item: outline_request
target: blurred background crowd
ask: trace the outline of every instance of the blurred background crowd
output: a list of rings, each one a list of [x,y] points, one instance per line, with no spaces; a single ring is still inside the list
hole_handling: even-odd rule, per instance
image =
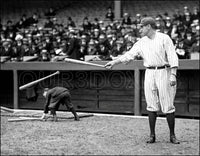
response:
[[[88,61],[91,60],[111,60],[127,52],[134,44],[134,43],[140,39],[139,28],[138,24],[140,23],[141,18],[150,15],[139,13],[132,15],[128,12],[124,12],[121,19],[116,19],[114,13],[112,6],[107,6],[103,20],[97,17],[91,18],[87,16],[83,17],[81,22],[77,23],[74,20],[75,16],[65,16],[65,22],[59,21],[57,15],[58,9],[51,7],[41,15],[36,12],[29,16],[25,13],[22,14],[18,21],[14,21],[9,18],[5,23],[0,25],[0,56],[8,56],[10,61],[23,61],[23,56],[32,56],[36,57],[38,61],[62,61],[62,57],[67,57],[75,59]],[[176,51],[179,59],[197,59],[199,52],[199,8],[197,7],[189,8],[188,6],[184,6],[181,10],[177,9],[172,13],[166,12],[162,14],[157,14],[154,16],[156,21],[157,31],[168,34],[172,39],[176,48]],[[43,24],[39,24],[41,20],[43,20]],[[139,55],[137,59],[142,59]],[[95,57],[87,57],[89,56],[97,56]]]

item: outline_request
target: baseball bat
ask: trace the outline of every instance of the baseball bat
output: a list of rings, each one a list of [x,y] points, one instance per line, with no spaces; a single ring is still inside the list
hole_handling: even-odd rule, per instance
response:
[[[19,90],[22,90],[32,86],[33,85],[38,83],[46,79],[51,77],[60,73],[59,71],[58,71],[54,73],[42,78],[31,82],[19,87]]]
[[[100,67],[106,68],[104,66],[104,65],[97,64],[83,61],[73,59],[67,58],[65,58],[66,63],[67,62],[80,64],[87,65],[95,66]]]

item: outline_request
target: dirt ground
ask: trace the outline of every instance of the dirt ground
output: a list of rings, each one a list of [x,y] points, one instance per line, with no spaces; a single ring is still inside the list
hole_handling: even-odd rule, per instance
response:
[[[81,121],[75,121],[72,119],[59,119],[58,122],[46,121],[32,121],[8,122],[8,119],[12,119],[15,117],[1,115],[1,155],[199,155],[199,120],[187,119],[176,119],[176,134],[177,138],[181,143],[177,145],[171,144],[169,141],[169,132],[166,120],[163,118],[158,118],[156,125],[157,142],[153,144],[147,144],[146,141],[149,135],[149,129],[148,120],[146,117],[140,118],[113,116],[101,116],[94,114],[94,116],[85,118],[81,118]]]

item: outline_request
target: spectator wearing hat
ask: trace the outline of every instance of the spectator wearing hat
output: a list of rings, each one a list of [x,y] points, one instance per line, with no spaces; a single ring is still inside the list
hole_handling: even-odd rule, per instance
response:
[[[13,40],[14,40],[16,35],[15,36],[15,31],[12,32],[11,30],[9,33],[8,31],[7,38]]]
[[[0,42],[7,40],[6,39],[6,35],[4,31],[1,31],[0,34]]]
[[[28,39],[24,38],[23,41],[23,53],[22,51],[23,55],[24,56],[32,56],[35,54],[32,54],[29,46]]]
[[[170,17],[168,15],[165,19],[165,22],[164,29],[166,29],[170,31],[172,28],[172,21]]]
[[[180,33],[184,33],[185,34],[186,29],[183,22],[178,20],[176,22],[177,27],[177,31],[180,35]]]
[[[110,54],[112,59],[113,59],[118,56],[121,55],[122,55],[122,54],[124,50],[124,45],[123,40],[117,40],[111,50]]]
[[[190,29],[190,26],[192,22],[191,16],[189,12],[186,12],[184,15],[183,21],[183,25],[187,28],[185,29]]]
[[[128,13],[124,13],[122,20],[122,25],[131,25],[132,23],[132,21],[130,15]]]
[[[80,60],[84,60],[84,56],[88,54],[87,52],[88,44],[86,39],[86,35],[82,35],[81,37],[80,44],[79,55],[80,53]]]
[[[135,21],[134,19],[133,24],[137,25],[138,24],[140,23],[141,19],[141,14],[137,13],[136,16]]]
[[[112,23],[113,21],[115,17],[114,18],[114,13],[112,9],[112,7],[108,7],[107,14],[106,12],[105,19],[106,19],[110,20]]]
[[[32,36],[37,35],[38,32],[39,34],[38,25],[37,24],[33,24],[31,35],[32,33]]]
[[[99,21],[98,18],[94,18],[94,21],[92,23],[92,28],[93,30],[98,29],[100,29]]]
[[[29,26],[27,16],[28,15],[24,14],[22,16],[22,22],[23,28],[27,28]]]
[[[40,52],[39,59],[39,61],[42,61],[47,62],[51,60],[50,55],[50,54],[46,49],[42,49]]]
[[[114,27],[116,31],[120,30],[122,25],[121,26],[121,22],[119,20],[115,20],[113,24],[114,24],[113,28]]]
[[[105,25],[104,21],[100,20],[99,23],[99,28],[100,26],[99,30],[103,30],[101,29],[106,27],[105,26],[104,23]]]
[[[66,28],[71,27],[75,28],[76,27],[75,23],[71,17],[68,17],[67,24],[66,26],[68,27]]]
[[[163,32],[164,30],[165,24],[161,15],[157,15],[156,19],[155,17],[156,23],[156,31]]]
[[[187,19],[186,18],[186,16],[191,15],[191,13],[188,7],[189,6],[184,6],[183,9],[183,20]]]
[[[184,44],[187,48],[187,49],[191,48],[191,47],[195,41],[196,40],[194,34],[193,36],[191,31],[187,31],[189,32],[186,32],[186,35],[183,42],[184,42]]]
[[[87,53],[89,55],[97,55],[97,44],[96,44],[94,39],[90,39],[89,44],[88,42]]]
[[[30,54],[34,56],[39,56],[40,54],[40,53],[39,49],[37,45],[33,43],[32,45],[31,43],[30,50]]]
[[[191,57],[189,58],[194,59],[199,59],[200,50],[199,45],[200,39],[199,34],[197,37],[196,35],[196,40],[193,44],[189,50],[190,55]]]
[[[94,29],[93,36],[93,40],[94,38],[97,42],[99,40],[100,32],[100,30],[98,29]]]
[[[0,56],[8,56],[10,58],[14,56],[14,50],[11,44],[11,41],[7,40],[5,40],[4,42],[3,40],[1,51],[0,52]]]
[[[18,31],[23,28],[24,28],[23,21],[22,17],[15,25],[16,30],[18,30]]]
[[[110,33],[110,34],[107,35],[108,42],[109,44],[110,50],[114,48],[112,47],[114,47],[116,43],[116,39],[117,39],[115,34]]]
[[[90,32],[92,27],[92,25],[89,20],[88,17],[86,17],[83,19],[82,28],[83,26],[83,31],[86,33]]]
[[[193,9],[193,11],[191,15],[191,19],[192,21],[197,20],[199,20],[200,14],[199,8],[195,6]]]
[[[68,44],[68,48],[66,52],[66,55],[70,56],[68,57],[74,59],[78,59],[78,60],[80,59],[80,55],[79,51],[80,47],[80,43],[79,39],[75,37],[75,33],[74,29],[71,29],[69,33],[69,39],[67,43]]]
[[[8,20],[7,22],[6,29],[6,33],[8,37],[13,39],[16,31],[14,26],[12,20]],[[10,36],[11,33],[13,36]]]
[[[23,61],[23,59],[24,47],[22,42],[22,38],[16,38],[16,42],[15,51],[14,57],[16,58],[16,61]]]
[[[105,60],[111,59],[110,58],[110,53],[111,47],[107,38],[104,34],[101,34],[99,38],[99,44],[98,45],[97,54],[100,55],[100,59]]]
[[[129,40],[127,40],[124,45],[124,51],[121,53],[123,54],[130,50],[132,48],[133,44],[134,43]]]
[[[172,28],[170,32],[168,33],[170,33],[170,37],[171,37],[174,43],[175,43],[175,40],[180,37],[182,38],[185,36],[181,37],[181,34],[179,30],[178,29],[178,25],[174,23],[172,26]]]
[[[97,51],[97,54],[101,56],[98,57],[102,60],[110,60],[111,59],[110,54],[108,47],[106,47],[103,43],[99,43],[98,47],[99,45],[99,47]]]
[[[126,29],[123,25],[123,27],[121,27],[121,29],[119,33],[118,32],[118,36],[120,36],[124,37],[126,34]]]
[[[45,36],[44,41],[46,45],[45,44],[45,49],[47,49],[47,51],[51,52],[53,50],[53,46],[50,34],[45,34]]]
[[[194,36],[198,35],[199,31],[198,29],[199,25],[199,20],[194,20],[192,24],[191,25],[190,30],[192,34],[192,36]]]
[[[189,53],[188,48],[184,43],[184,39],[183,38],[179,38],[178,41],[177,45],[176,43],[176,48],[175,49],[179,59],[189,59]]]
[[[33,24],[37,24],[38,22],[38,14],[37,13],[33,13],[33,15],[27,19],[28,26],[32,26]]]
[[[111,48],[111,47],[107,38],[106,34],[100,34],[99,39],[99,44],[103,44],[109,51]]]
[[[175,9],[175,13],[174,11],[172,18],[173,16],[174,21],[178,20],[181,21],[183,19],[181,11],[179,9]]]

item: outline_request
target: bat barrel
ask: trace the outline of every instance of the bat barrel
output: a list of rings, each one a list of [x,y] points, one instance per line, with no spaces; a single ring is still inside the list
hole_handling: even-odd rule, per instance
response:
[[[19,90],[22,90],[32,86],[42,81],[55,75],[60,74],[60,72],[58,71],[52,74],[37,80],[31,82],[20,87],[19,86]]]
[[[68,62],[72,63],[79,64],[87,65],[100,67],[105,68],[104,65],[97,64],[83,61],[73,59],[65,58],[65,61]]]

